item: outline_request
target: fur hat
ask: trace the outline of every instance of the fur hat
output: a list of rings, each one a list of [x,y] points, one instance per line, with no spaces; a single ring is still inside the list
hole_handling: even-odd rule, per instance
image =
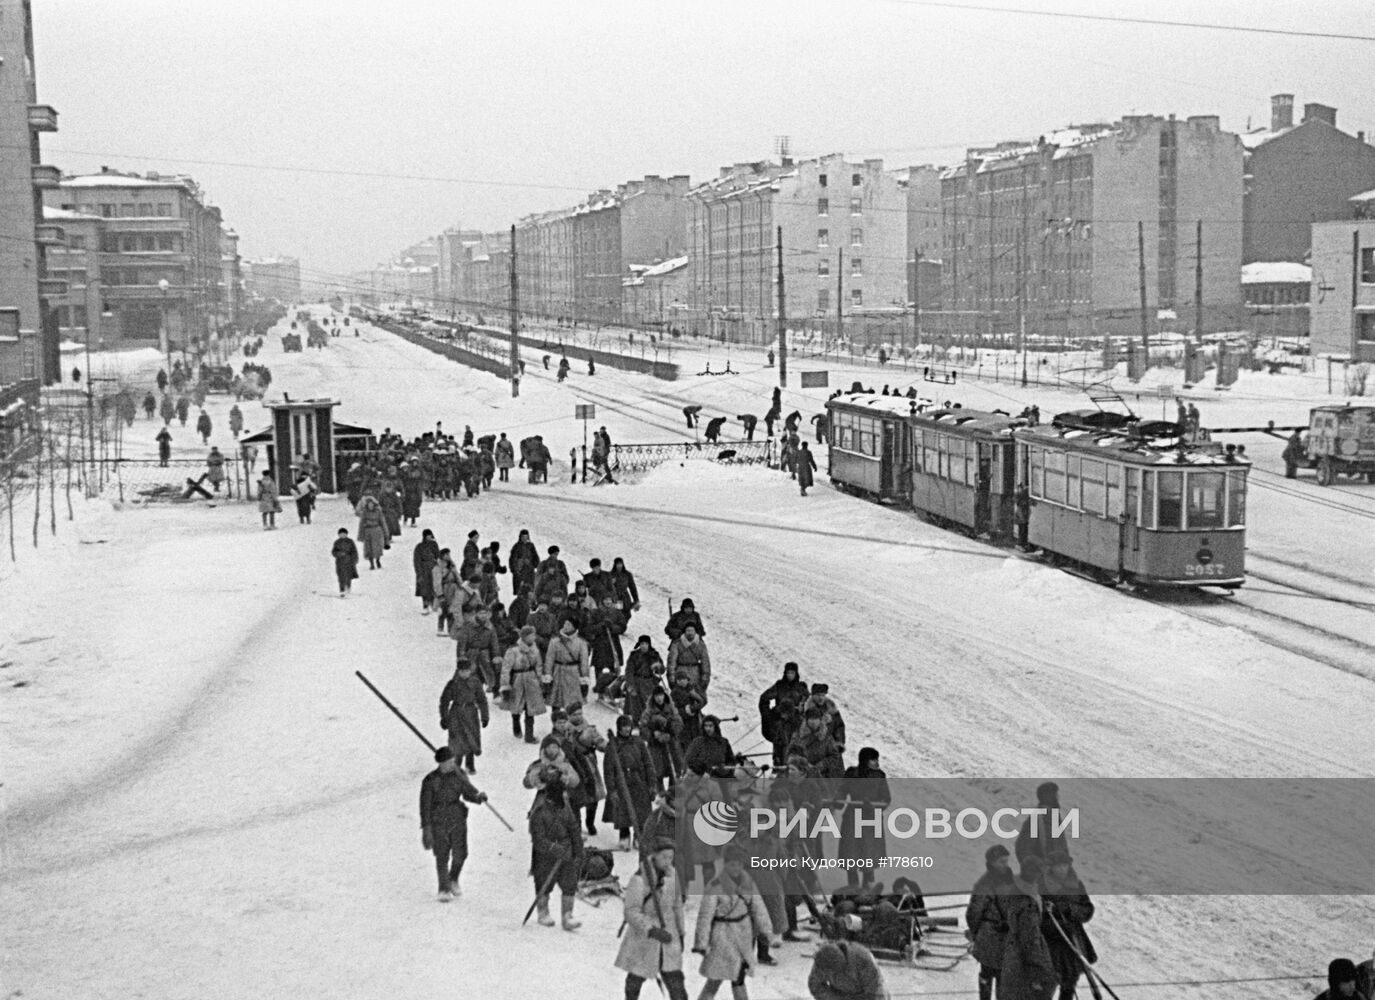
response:
[[[676,842],[673,838],[666,836],[662,836],[654,839],[652,852],[657,853],[664,850],[676,850]]]
[[[995,844],[987,849],[984,856],[986,864],[990,864],[998,858],[1007,857],[1011,854],[1003,844]]]
[[[534,637],[537,633],[535,627],[527,624],[521,628],[519,634],[521,638],[529,638]]]
[[[825,695],[829,693],[829,684],[819,682],[811,684],[810,693],[813,695]]]
[[[568,719],[568,713],[565,709],[559,708],[552,709],[551,718],[551,722],[556,723],[560,721],[564,721]]]
[[[435,752],[434,759],[438,764],[454,758],[453,751],[447,746],[441,746]]]

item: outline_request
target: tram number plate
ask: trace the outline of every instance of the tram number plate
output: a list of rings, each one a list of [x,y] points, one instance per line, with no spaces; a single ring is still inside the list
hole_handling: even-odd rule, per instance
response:
[[[1212,562],[1205,564],[1192,563],[1184,565],[1185,576],[1199,578],[1214,578],[1221,577],[1226,575],[1224,564]]]

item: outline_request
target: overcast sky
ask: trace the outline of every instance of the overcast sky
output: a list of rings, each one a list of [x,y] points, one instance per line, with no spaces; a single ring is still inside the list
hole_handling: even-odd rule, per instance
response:
[[[1339,128],[1375,134],[1375,44],[955,10],[895,0],[698,0],[691,4],[607,0],[371,0],[193,0],[34,0],[39,99],[60,111],[60,132],[43,137],[44,159],[70,173],[114,167],[195,175],[239,235],[244,255],[292,254],[312,277],[366,268],[451,225],[502,230],[522,214],[576,203],[587,191],[647,174],[713,176],[722,164],[769,157],[777,135],[790,135],[794,155],[882,156],[890,167],[958,158],[965,146],[1038,134],[1071,123],[1109,121],[1129,113],[1219,114],[1228,130],[1268,124],[1271,93],[1337,106]],[[1161,0],[990,0],[990,6],[1227,23],[1293,30],[1375,35],[1366,0],[1274,3]]]

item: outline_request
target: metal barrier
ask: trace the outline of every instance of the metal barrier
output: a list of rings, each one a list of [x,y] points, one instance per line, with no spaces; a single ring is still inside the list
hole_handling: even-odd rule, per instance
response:
[[[188,480],[197,483],[217,501],[256,501],[256,492],[252,487],[252,472],[238,456],[225,455],[224,478],[217,492],[208,478],[201,482],[201,477],[209,472],[205,460],[170,460],[165,464],[151,459],[112,459],[98,460],[100,479],[104,484],[104,495],[122,502],[160,502],[181,501],[188,488]],[[198,495],[193,493],[191,500],[204,500]]]
[[[666,462],[688,459],[720,462],[725,464],[774,465],[774,444],[772,440],[761,439],[757,441],[682,442],[629,444],[612,444],[612,472],[629,471],[646,471]]]

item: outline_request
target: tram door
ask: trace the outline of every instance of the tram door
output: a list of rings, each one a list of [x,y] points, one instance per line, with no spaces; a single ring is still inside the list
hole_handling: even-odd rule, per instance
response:
[[[991,512],[992,461],[991,446],[981,442],[977,444],[978,464],[975,503],[975,534],[981,534],[990,530]]]
[[[895,472],[898,456],[896,428],[892,422],[885,421],[881,423],[882,431],[880,479],[880,495],[885,497],[892,494],[894,487]]]

